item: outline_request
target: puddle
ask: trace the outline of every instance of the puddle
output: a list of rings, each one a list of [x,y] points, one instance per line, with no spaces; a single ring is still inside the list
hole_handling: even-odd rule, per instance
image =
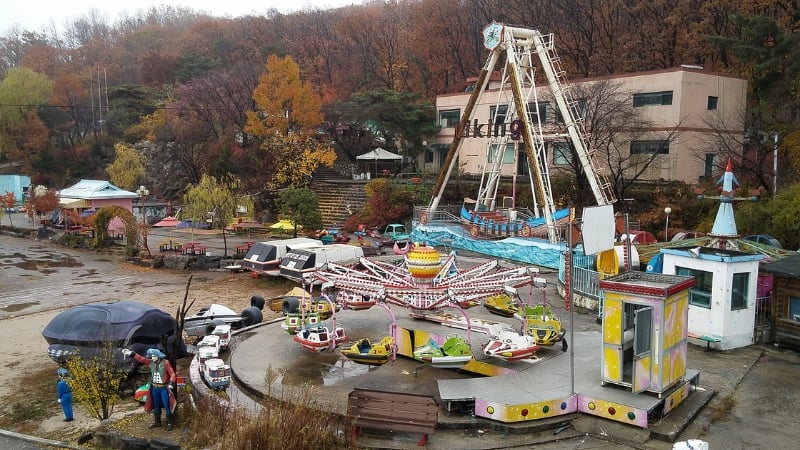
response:
[[[87,269],[85,273],[77,276],[81,277],[84,277],[96,275],[100,272],[99,271],[98,269]]]
[[[304,355],[297,359],[292,366],[284,369],[279,384],[286,386],[293,386],[308,385],[317,386],[332,385],[339,383],[342,379],[356,377],[366,374],[370,370],[371,366],[363,364],[358,364],[346,359],[340,358],[338,352],[322,352],[314,354]]]
[[[38,303],[23,303],[21,304],[13,304],[2,307],[1,309],[6,312],[18,312],[32,306],[38,305]]]
[[[22,262],[10,263],[7,265],[12,265],[23,270],[37,270],[42,272],[51,268],[70,267],[83,267],[83,263],[79,262],[74,258],[69,257],[65,258],[61,258],[54,260],[31,259],[23,258]]]

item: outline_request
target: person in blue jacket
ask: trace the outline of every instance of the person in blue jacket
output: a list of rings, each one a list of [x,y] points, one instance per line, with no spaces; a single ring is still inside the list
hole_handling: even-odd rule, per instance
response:
[[[65,417],[64,422],[69,422],[73,421],[72,392],[70,387],[67,382],[67,379],[69,375],[66,368],[61,367],[57,371],[58,378],[57,387],[57,391],[58,401],[62,408]]]

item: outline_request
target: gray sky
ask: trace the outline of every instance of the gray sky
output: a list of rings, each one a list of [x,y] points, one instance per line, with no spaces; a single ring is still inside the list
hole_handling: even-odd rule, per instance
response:
[[[363,0],[230,0],[112,0],[5,0],[0,3],[0,35],[5,35],[14,24],[18,24],[23,30],[40,31],[49,27],[51,22],[55,24],[58,31],[63,30],[65,21],[88,15],[93,8],[106,17],[110,23],[114,23],[122,13],[133,14],[140,10],[145,10],[152,6],[167,4],[174,6],[184,6],[219,17],[233,17],[263,14],[270,9],[274,8],[283,13],[307,9],[325,9],[353,4],[360,4]]]

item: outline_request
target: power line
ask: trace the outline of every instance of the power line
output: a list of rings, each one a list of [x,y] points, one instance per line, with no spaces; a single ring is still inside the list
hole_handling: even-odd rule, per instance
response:
[[[183,110],[206,111],[227,111],[231,108],[197,107],[187,107],[165,106],[141,106],[124,105],[111,107],[107,106],[102,107],[107,111],[113,109],[127,109],[150,110]],[[94,106],[86,105],[52,105],[48,104],[44,105],[28,104],[0,104],[0,107],[14,107],[37,108],[51,108],[84,109],[92,109]]]

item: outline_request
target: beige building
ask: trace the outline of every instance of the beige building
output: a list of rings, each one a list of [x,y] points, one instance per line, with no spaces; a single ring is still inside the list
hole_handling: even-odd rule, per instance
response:
[[[614,135],[615,150],[610,153],[626,160],[628,176],[651,160],[641,176],[640,180],[663,180],[696,183],[706,177],[717,177],[726,163],[720,155],[720,133],[729,148],[741,148],[744,134],[743,120],[746,103],[747,83],[745,79],[708,71],[694,66],[683,66],[678,68],[572,81],[569,85],[576,107],[586,114],[583,125],[588,135],[592,135],[592,124],[586,110],[588,101],[579,97],[577,92],[591,92],[593,84],[608,80],[615,85],[616,99],[638,119],[646,121],[646,127],[627,131],[623,125]],[[486,90],[476,105],[472,120],[466,130],[460,130],[463,140],[458,156],[457,170],[471,174],[480,174],[487,161],[488,131],[511,133],[511,124],[495,125],[504,122],[511,95],[510,89],[500,89],[500,76],[493,76]],[[568,166],[571,157],[560,114],[545,82],[528,97],[529,115],[534,122],[541,121],[551,174]],[[470,87],[464,92],[441,95],[436,98],[437,116],[441,128],[417,162],[425,173],[439,173],[458,128],[460,119],[471,93]],[[502,171],[502,175],[528,174],[526,156],[520,141],[508,139]],[[600,173],[607,172],[609,158],[602,148],[595,146],[594,164]]]

